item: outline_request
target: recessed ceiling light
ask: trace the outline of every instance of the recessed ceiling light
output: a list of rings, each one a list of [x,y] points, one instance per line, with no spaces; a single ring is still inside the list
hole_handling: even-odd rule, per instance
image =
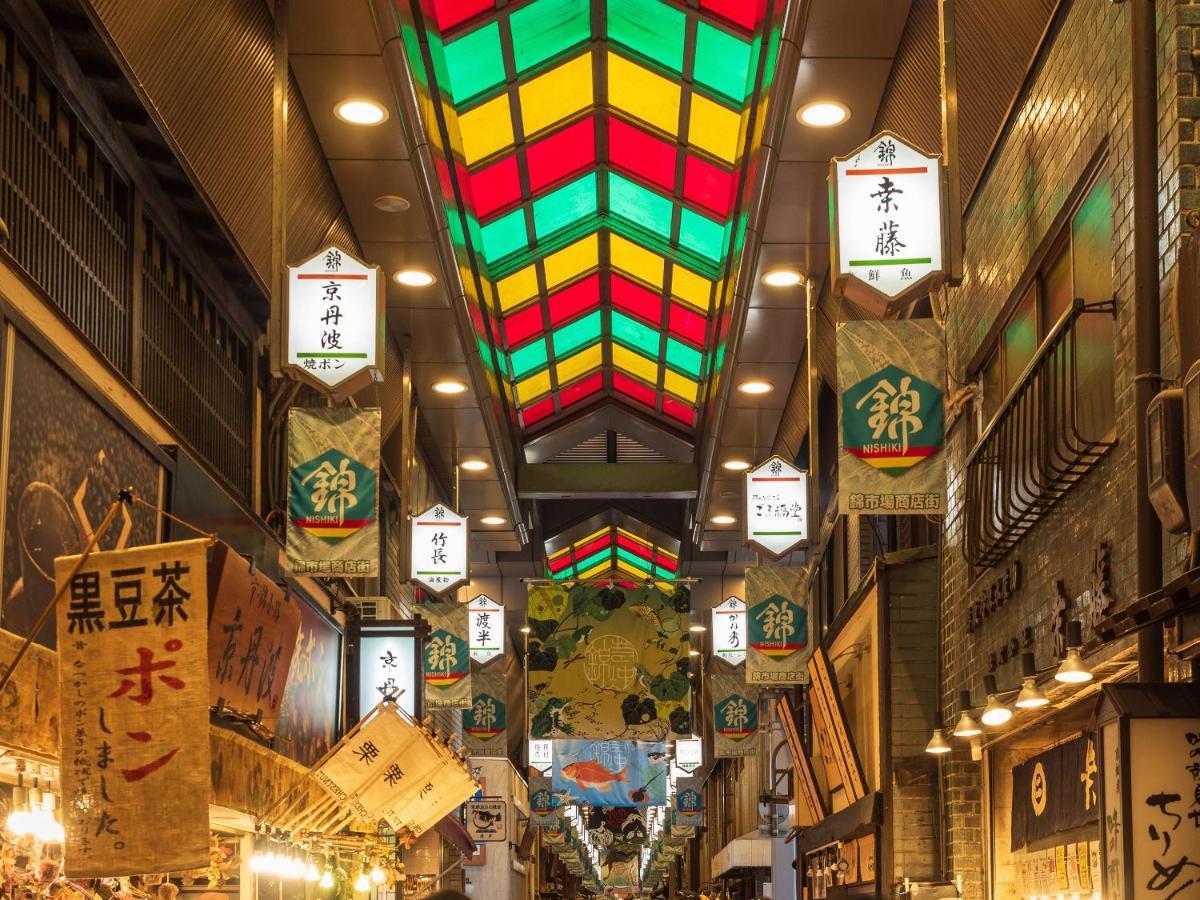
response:
[[[487,515],[480,518],[480,523],[489,526],[500,526],[504,525],[508,522],[505,517],[494,515]]]
[[[773,390],[773,385],[766,381],[759,379],[752,379],[742,382],[737,386],[739,391],[746,394],[755,395],[760,395],[768,393]]]
[[[718,514],[711,517],[710,521],[712,524],[721,526],[734,524],[737,520],[733,515],[725,514]]]
[[[800,122],[808,126],[821,128],[837,126],[848,120],[850,112],[847,106],[837,101],[815,101],[804,105],[797,111],[797,117]]]
[[[410,202],[405,198],[398,195],[392,195],[391,194],[378,196],[373,202],[374,206],[380,211],[390,213],[399,213],[409,210],[411,206]]]
[[[489,465],[485,460],[475,458],[464,460],[459,464],[464,471],[475,472],[481,472],[489,469]]]
[[[456,395],[464,393],[467,389],[466,385],[459,381],[451,379],[443,379],[434,383],[432,387],[435,392],[445,395]]]
[[[376,125],[386,120],[388,116],[387,110],[381,105],[373,100],[363,99],[348,99],[336,104],[334,111],[336,116],[343,121],[351,124],[369,126]]]
[[[393,275],[393,280],[398,284],[409,287],[426,287],[434,284],[436,280],[435,276],[425,270],[415,269],[404,269],[396,271]]]
[[[722,467],[727,470],[732,471],[739,472],[748,470],[751,465],[748,461],[741,459],[730,459],[722,462]]]
[[[803,280],[801,274],[797,271],[793,269],[775,269],[765,273],[762,278],[762,282],[766,285],[772,287],[790,287],[800,284]]]

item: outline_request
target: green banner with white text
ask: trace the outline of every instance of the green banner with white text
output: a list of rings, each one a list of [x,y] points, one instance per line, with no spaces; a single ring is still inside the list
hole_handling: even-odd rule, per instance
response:
[[[752,567],[746,569],[747,634],[746,679],[747,684],[779,685],[807,683],[806,663],[812,651],[811,626],[807,569],[798,567]]]

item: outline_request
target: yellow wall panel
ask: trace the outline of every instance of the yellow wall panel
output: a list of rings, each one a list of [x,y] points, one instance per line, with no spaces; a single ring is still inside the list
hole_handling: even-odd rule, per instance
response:
[[[519,89],[523,129],[527,138],[583,109],[593,106],[593,87],[592,56],[590,52],[563,64],[524,84]]]
[[[608,100],[610,105],[622,110],[671,135],[678,135],[681,89],[679,85],[610,51],[608,55]]]
[[[459,127],[463,146],[464,160],[468,166],[512,144],[513,140],[512,120],[508,95],[501,95],[459,116]]]
[[[548,291],[584,272],[598,266],[598,235],[591,234],[546,257],[543,263]]]

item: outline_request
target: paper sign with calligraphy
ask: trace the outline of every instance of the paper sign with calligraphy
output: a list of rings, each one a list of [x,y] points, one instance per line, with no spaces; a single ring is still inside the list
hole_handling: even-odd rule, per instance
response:
[[[838,497],[841,514],[896,515],[940,515],[946,512],[946,466],[943,452],[944,424],[945,347],[942,328],[932,319],[842,322],[836,327],[839,403]]]
[[[289,268],[282,335],[284,340],[283,369],[289,376],[340,397],[348,396],[373,381],[381,381],[384,356],[384,281],[380,267],[368,265],[341,248],[330,246]]]
[[[291,573],[301,575],[371,577],[379,574],[378,478],[381,432],[380,410],[345,407],[325,408],[292,408],[288,414],[288,502],[287,555]]]
[[[807,684],[805,664],[812,650],[810,630],[809,601],[806,569],[797,567],[783,568],[750,567],[746,569],[748,645],[745,676],[748,684]]]
[[[93,553],[68,585],[57,612],[59,660],[61,747],[66,873],[70,878],[96,878],[205,867],[209,858],[208,804],[210,789],[209,696],[207,645],[207,539]],[[79,557],[55,559],[56,580],[62,588]]]
[[[745,482],[747,543],[778,559],[807,541],[808,474],[777,456],[773,456],[745,473]]]
[[[412,519],[410,531],[411,549],[410,559],[411,565],[410,580],[432,594],[443,596],[469,582],[469,518],[458,514],[444,504],[436,504]]]
[[[415,649],[416,639],[409,635],[364,635],[359,640],[359,699],[360,709],[365,712],[383,699],[393,699],[407,713],[414,716],[417,693],[415,677],[416,668]]]
[[[747,631],[746,622],[746,604],[738,598],[731,596],[713,609],[712,620],[714,656],[732,665],[744,663],[746,656]]]
[[[467,635],[468,617],[466,607],[451,600],[429,602],[417,607],[417,613],[428,621],[430,630],[422,649],[422,661],[424,684],[424,708],[428,711],[439,709],[467,709],[471,701],[471,674]]]
[[[923,295],[936,285],[944,270],[944,216],[940,157],[927,155],[889,132],[883,132],[846,156],[832,159],[829,181],[834,219],[831,229],[832,271],[835,289],[876,315]]]
[[[759,687],[745,683],[745,679],[739,675],[713,671],[709,677],[713,704],[714,758],[734,758],[755,756],[757,751],[758,711]]]
[[[553,741],[543,739],[529,739],[528,747],[529,766],[541,772],[549,771],[553,763]]]
[[[482,665],[503,654],[504,648],[504,610],[501,605],[486,595],[481,594],[470,601],[468,605],[470,656],[473,661]]]
[[[301,612],[297,601],[223,542],[215,546],[209,565],[208,578],[210,601],[208,637],[208,658],[210,685],[210,703],[215,706],[220,702],[233,709],[252,714],[261,710],[264,720],[273,731],[278,716],[301,626]]]
[[[507,753],[507,733],[505,676],[503,672],[477,672],[472,673],[471,679],[473,691],[470,706],[462,711],[462,725],[465,744],[474,757],[505,757]]]
[[[683,777],[688,776],[703,765],[703,741],[699,738],[689,738],[687,739],[676,739],[674,743],[673,774]]]

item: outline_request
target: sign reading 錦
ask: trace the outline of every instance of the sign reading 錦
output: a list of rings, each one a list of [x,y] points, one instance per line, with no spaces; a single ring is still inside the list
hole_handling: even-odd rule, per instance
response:
[[[944,209],[940,158],[923,153],[889,132],[883,132],[846,156],[832,159],[829,183],[832,195],[831,262],[836,290],[875,314],[881,314],[906,300],[918,298],[934,287],[944,272]]]
[[[944,440],[943,388],[945,383],[945,351],[942,328],[932,319],[839,322],[837,333],[838,388],[840,393],[838,480],[839,511],[844,514],[890,515],[895,514],[938,515],[946,512],[946,465],[942,448]]]
[[[557,824],[558,818],[556,811],[558,803],[552,789],[552,779],[547,776],[533,776],[529,780],[530,821],[532,825],[542,827],[551,827]]]
[[[289,266],[283,329],[283,369],[289,376],[306,382],[326,393],[342,397],[348,396],[373,381],[381,381],[384,355],[384,282],[380,267],[368,265],[341,248],[331,246],[295,265]]]
[[[73,880],[203,868],[209,861],[208,803],[210,791],[207,558],[208,538],[92,554],[67,583],[78,556],[55,559],[56,580],[67,592],[57,609],[60,709],[60,747],[65,870]]]
[[[713,609],[712,620],[714,655],[732,665],[744,663],[746,656],[746,604],[738,598],[731,596]]]
[[[703,802],[703,795],[699,779],[693,778],[679,778],[676,783],[674,801],[675,822],[683,826],[702,826],[704,809]]]
[[[444,504],[436,504],[411,520],[411,581],[433,594],[442,596],[469,582],[469,563],[468,545],[469,517],[461,516]]]
[[[777,456],[772,456],[761,464],[747,471],[745,477],[747,542],[775,558],[783,557],[791,550],[807,541],[808,474]]]
[[[481,594],[468,603],[469,637],[470,646],[469,651],[471,659],[482,666],[504,653],[504,610],[501,605],[486,595]]]
[[[502,798],[484,798],[479,800],[472,800],[466,804],[465,816],[468,832],[472,840],[478,843],[499,842],[507,840],[507,802]]]
[[[503,757],[507,752],[506,725],[505,681],[503,672],[477,672],[472,673],[473,693],[470,704],[462,713],[462,721],[464,742],[474,758]]]
[[[810,634],[809,599],[806,569],[798,567],[751,567],[746,569],[748,645],[745,678],[749,684],[807,684],[806,662],[812,651]]]
[[[714,758],[734,758],[754,756],[757,752],[758,712],[759,687],[745,683],[744,679],[735,675],[712,671],[709,675],[713,700]]]
[[[428,710],[441,709],[465,709],[471,706],[471,673],[467,639],[467,611],[464,606],[451,600],[435,600],[417,607],[419,614],[429,622],[429,632],[423,647],[424,708]]]

